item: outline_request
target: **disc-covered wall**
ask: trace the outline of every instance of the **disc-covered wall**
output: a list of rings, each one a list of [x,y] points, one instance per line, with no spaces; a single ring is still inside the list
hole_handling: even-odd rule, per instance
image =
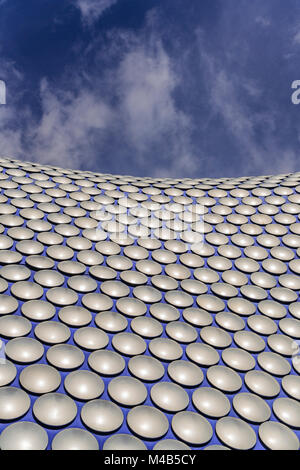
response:
[[[211,448],[254,449],[298,449],[300,432],[300,304],[299,300],[300,277],[300,173],[275,176],[209,179],[142,178],[69,170],[1,157],[0,190],[0,449],[204,449]]]

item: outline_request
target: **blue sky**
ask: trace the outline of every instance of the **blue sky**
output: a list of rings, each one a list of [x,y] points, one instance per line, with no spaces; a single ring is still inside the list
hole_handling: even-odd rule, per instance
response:
[[[47,164],[107,173],[162,177],[228,177],[284,173],[300,171],[299,143],[300,139],[300,107],[291,103],[292,81],[300,79],[300,4],[297,0],[18,0],[0,0],[0,77],[7,85],[7,104],[0,106],[0,154]]]

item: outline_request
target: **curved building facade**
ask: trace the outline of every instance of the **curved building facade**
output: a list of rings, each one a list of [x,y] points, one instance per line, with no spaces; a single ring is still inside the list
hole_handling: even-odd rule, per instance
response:
[[[257,177],[202,179],[143,178],[69,170],[5,158],[0,158],[0,449],[101,449],[105,450],[148,449],[160,450],[215,449],[299,449],[300,425],[300,259],[300,173]]]

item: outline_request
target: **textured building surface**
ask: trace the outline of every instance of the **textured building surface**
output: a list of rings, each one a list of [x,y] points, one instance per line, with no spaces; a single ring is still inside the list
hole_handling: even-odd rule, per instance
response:
[[[300,174],[227,179],[153,179],[66,170],[3,158],[0,162],[0,339],[0,449],[13,448],[166,449],[200,449],[223,446],[236,449],[299,449],[300,407],[300,305],[298,301],[300,282]]]

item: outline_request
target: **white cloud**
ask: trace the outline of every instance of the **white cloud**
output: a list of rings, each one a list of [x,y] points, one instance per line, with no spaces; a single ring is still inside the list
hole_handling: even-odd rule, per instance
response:
[[[256,98],[262,95],[263,93],[262,89],[261,89],[255,81],[256,80],[250,79],[245,79],[241,85],[247,92],[251,97]]]
[[[191,123],[189,117],[180,110],[176,105],[174,97],[174,91],[180,79],[175,72],[170,59],[159,41],[146,45],[133,47],[124,58],[120,65],[117,76],[120,101],[120,111],[127,140],[133,147],[139,159],[144,160],[150,153],[150,149],[160,148],[162,165],[164,165],[164,160],[169,159],[172,163],[167,165],[168,170],[177,174],[185,169],[186,159],[190,160],[191,151],[190,136]],[[158,172],[162,170],[161,166],[155,171]]]
[[[255,18],[255,22],[261,26],[267,28],[265,27],[269,27],[271,24],[271,23],[270,19],[267,18],[262,16],[258,16]]]
[[[103,102],[98,100],[92,87],[88,89],[84,87],[74,91],[51,87],[46,79],[41,80],[39,92],[40,98],[39,104],[41,109],[41,117],[37,118],[32,109],[19,104],[22,100],[23,89],[26,90],[25,78],[12,63],[1,59],[0,67],[3,72],[8,93],[7,104],[0,107],[0,154],[10,154],[17,158],[23,158],[50,164],[76,168],[81,166],[82,160],[88,167],[90,155],[95,154],[92,137],[94,133],[102,131],[110,122],[110,111]]]
[[[236,73],[231,67],[227,68],[223,63],[207,53],[203,43],[203,39],[199,35],[199,47],[202,63],[207,75],[207,83],[213,83],[213,87],[210,91],[210,98],[212,114],[221,116],[224,125],[232,137],[242,157],[243,163],[243,168],[242,170],[245,175],[260,174],[265,174],[265,167],[272,168],[271,172],[274,174],[283,172],[296,171],[297,165],[297,156],[294,150],[286,145],[282,147],[277,141],[276,128],[276,123],[278,120],[276,109],[270,109],[265,102],[264,111],[255,113],[241,98],[239,92],[240,88],[244,86],[244,77]],[[263,129],[262,140],[258,139],[256,129]],[[251,96],[259,97],[262,91],[255,93]],[[249,85],[246,76],[245,83]],[[225,161],[222,166],[226,165]]]
[[[13,155],[21,155],[23,147],[22,142],[22,131],[17,125],[22,121],[23,117],[28,116],[28,109],[23,109],[17,110],[16,103],[18,96],[22,94],[19,87],[22,87],[24,77],[20,71],[15,66],[14,62],[4,59],[0,57],[0,62],[1,78],[5,84],[5,103],[7,104],[0,105],[0,152]],[[17,96],[13,91],[18,90]]]
[[[120,87],[121,108],[126,120],[128,136],[137,147],[142,151],[160,133],[167,132],[169,127],[177,122],[180,117],[177,113],[172,97],[172,93],[176,85],[176,78],[171,69],[169,57],[165,53],[160,44],[157,44],[154,51],[147,51],[144,47],[139,47],[128,53],[120,65],[118,73],[118,79]]]
[[[17,156],[21,157],[23,148],[22,141],[22,133],[21,129],[16,129],[15,118],[15,110],[6,106],[0,106],[0,153],[3,155],[11,155],[12,157]]]
[[[180,83],[181,77],[164,48],[157,34],[151,33],[140,38],[134,35],[115,35],[111,48],[99,53],[113,56],[116,51],[116,44],[121,45],[117,61],[113,60],[111,68],[103,74],[96,68],[92,74],[77,72],[85,67],[74,67],[74,76],[69,77],[70,87],[54,85],[43,79],[40,85],[40,99],[41,115],[38,119],[29,111],[20,113],[16,104],[10,103],[0,119],[0,153],[9,153],[17,157],[36,160],[45,163],[75,168],[97,169],[106,171],[105,162],[110,159],[110,168],[114,168],[117,174],[123,163],[124,173],[128,172],[127,167],[134,168],[137,174],[145,174],[145,168],[151,176],[167,175],[172,176],[192,175],[195,169],[196,161],[192,150],[191,135],[192,123],[189,117],[178,108],[174,96],[176,88]]]
[[[5,105],[6,103],[6,85],[4,81],[2,80],[0,80],[0,105]]]
[[[80,10],[82,18],[85,23],[90,24],[99,18],[103,13],[106,10],[115,4],[119,0],[74,0],[76,5]]]
[[[62,161],[64,165],[74,168],[79,167],[83,160],[88,159],[93,151],[92,144],[92,136],[94,132],[102,132],[110,123],[111,115],[111,111],[102,101],[98,101],[96,97],[91,90],[84,89],[80,90],[78,94],[66,91],[59,91],[51,89],[46,79],[41,81],[40,93],[43,112],[41,120],[29,131],[29,137],[33,144],[33,152],[42,161],[59,165]],[[87,166],[90,162],[86,161]]]
[[[298,31],[294,36],[293,38],[293,42],[296,44],[300,44],[300,31]]]

